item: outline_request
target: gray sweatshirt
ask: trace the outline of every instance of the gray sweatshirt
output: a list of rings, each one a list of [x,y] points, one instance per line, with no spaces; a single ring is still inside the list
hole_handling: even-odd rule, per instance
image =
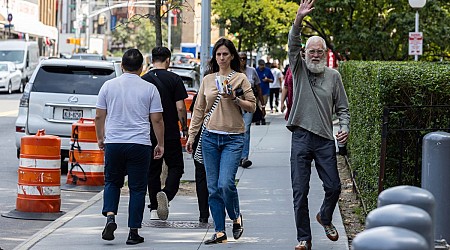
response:
[[[306,62],[301,56],[301,27],[296,27],[293,25],[289,33],[288,44],[289,51],[288,53],[290,66],[293,76],[293,102],[291,111],[287,122],[287,126],[291,131],[298,127],[302,128],[327,139],[334,140],[333,131],[332,115],[334,111],[339,119],[340,130],[349,132],[349,123],[350,117],[348,107],[348,101],[339,71],[326,67],[324,72],[320,74],[314,74],[307,69]]]

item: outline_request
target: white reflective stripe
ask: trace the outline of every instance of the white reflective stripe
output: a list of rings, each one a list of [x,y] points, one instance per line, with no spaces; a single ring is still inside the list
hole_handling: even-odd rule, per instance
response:
[[[60,195],[61,193],[60,186],[32,186],[22,185],[18,185],[18,194],[25,195],[35,195],[39,196],[46,195]]]
[[[87,173],[88,172],[98,172],[103,173],[104,171],[104,165],[92,164],[80,164],[81,168]],[[72,171],[82,172],[82,171],[79,166],[75,166]]]
[[[60,169],[61,165],[61,160],[59,159],[54,160],[42,159],[21,158],[20,158],[19,165],[19,166],[27,168],[43,168],[56,169]]]
[[[79,143],[75,145],[75,146],[79,146],[77,145],[79,144],[81,150],[100,150],[98,146],[98,143],[97,142],[93,143],[95,142],[77,142]],[[71,143],[74,143],[72,139]]]
[[[192,118],[192,114],[189,112],[187,112],[187,119],[191,119]]]

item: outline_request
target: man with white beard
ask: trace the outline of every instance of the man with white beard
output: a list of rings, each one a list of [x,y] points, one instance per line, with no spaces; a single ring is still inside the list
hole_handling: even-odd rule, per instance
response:
[[[321,37],[315,36],[311,37],[307,40],[305,48],[306,57],[302,60],[301,51],[301,26],[303,18],[313,10],[315,0],[302,0],[297,12],[295,20],[289,34],[288,46],[289,61],[293,76],[293,100],[292,107],[287,124],[288,129],[292,131],[291,154],[291,177],[293,193],[293,199],[298,243],[294,250],[311,250],[312,241],[308,204],[309,183],[311,172],[311,164],[313,160],[319,176],[323,183],[325,194],[323,202],[316,216],[316,220],[322,225],[328,238],[333,241],[337,241],[339,237],[338,233],[332,222],[332,215],[338,201],[341,190],[340,180],[337,168],[336,150],[333,132],[332,115],[334,111],[339,119],[339,132],[335,135],[339,144],[345,144],[348,138],[350,117],[348,109],[348,102],[345,90],[339,72],[326,66],[326,43]]]

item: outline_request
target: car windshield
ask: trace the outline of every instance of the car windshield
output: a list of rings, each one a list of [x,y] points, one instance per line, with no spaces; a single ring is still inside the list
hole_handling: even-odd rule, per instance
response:
[[[14,50],[0,50],[0,61],[8,61],[16,63],[22,63],[24,59],[24,51]]]
[[[8,70],[8,68],[7,64],[0,64],[0,71],[5,72],[9,71]]]
[[[116,75],[114,69],[100,68],[92,68],[81,66],[42,66],[39,70],[33,83],[32,91],[37,92],[65,93],[78,94],[97,95],[104,82],[117,76]]]

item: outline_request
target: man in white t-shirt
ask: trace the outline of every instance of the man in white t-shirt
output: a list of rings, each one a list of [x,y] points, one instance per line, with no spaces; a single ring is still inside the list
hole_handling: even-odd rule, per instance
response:
[[[108,218],[101,238],[109,241],[114,239],[114,232],[117,228],[115,221],[115,215],[117,214],[120,197],[120,191],[124,183],[124,177],[128,174],[128,184],[130,192],[128,222],[130,230],[126,244],[132,245],[144,242],[144,238],[137,233],[142,224],[147,186],[147,179],[148,167],[152,159],[150,133],[150,119],[156,135],[158,144],[154,148],[154,159],[160,159],[164,153],[164,124],[162,114],[163,110],[159,93],[154,85],[140,78],[143,65],[143,55],[136,49],[129,49],[123,54],[121,67],[125,73],[116,78],[106,81],[99,92],[96,107],[96,115],[95,119],[96,133],[99,148],[105,151],[105,182],[102,214]]]
[[[278,69],[278,63],[274,62],[273,62],[270,69],[274,77],[274,81],[269,84],[270,90],[270,95],[269,100],[270,104],[271,112],[278,112],[279,97],[279,93],[280,93],[283,76],[283,75],[280,69]]]

